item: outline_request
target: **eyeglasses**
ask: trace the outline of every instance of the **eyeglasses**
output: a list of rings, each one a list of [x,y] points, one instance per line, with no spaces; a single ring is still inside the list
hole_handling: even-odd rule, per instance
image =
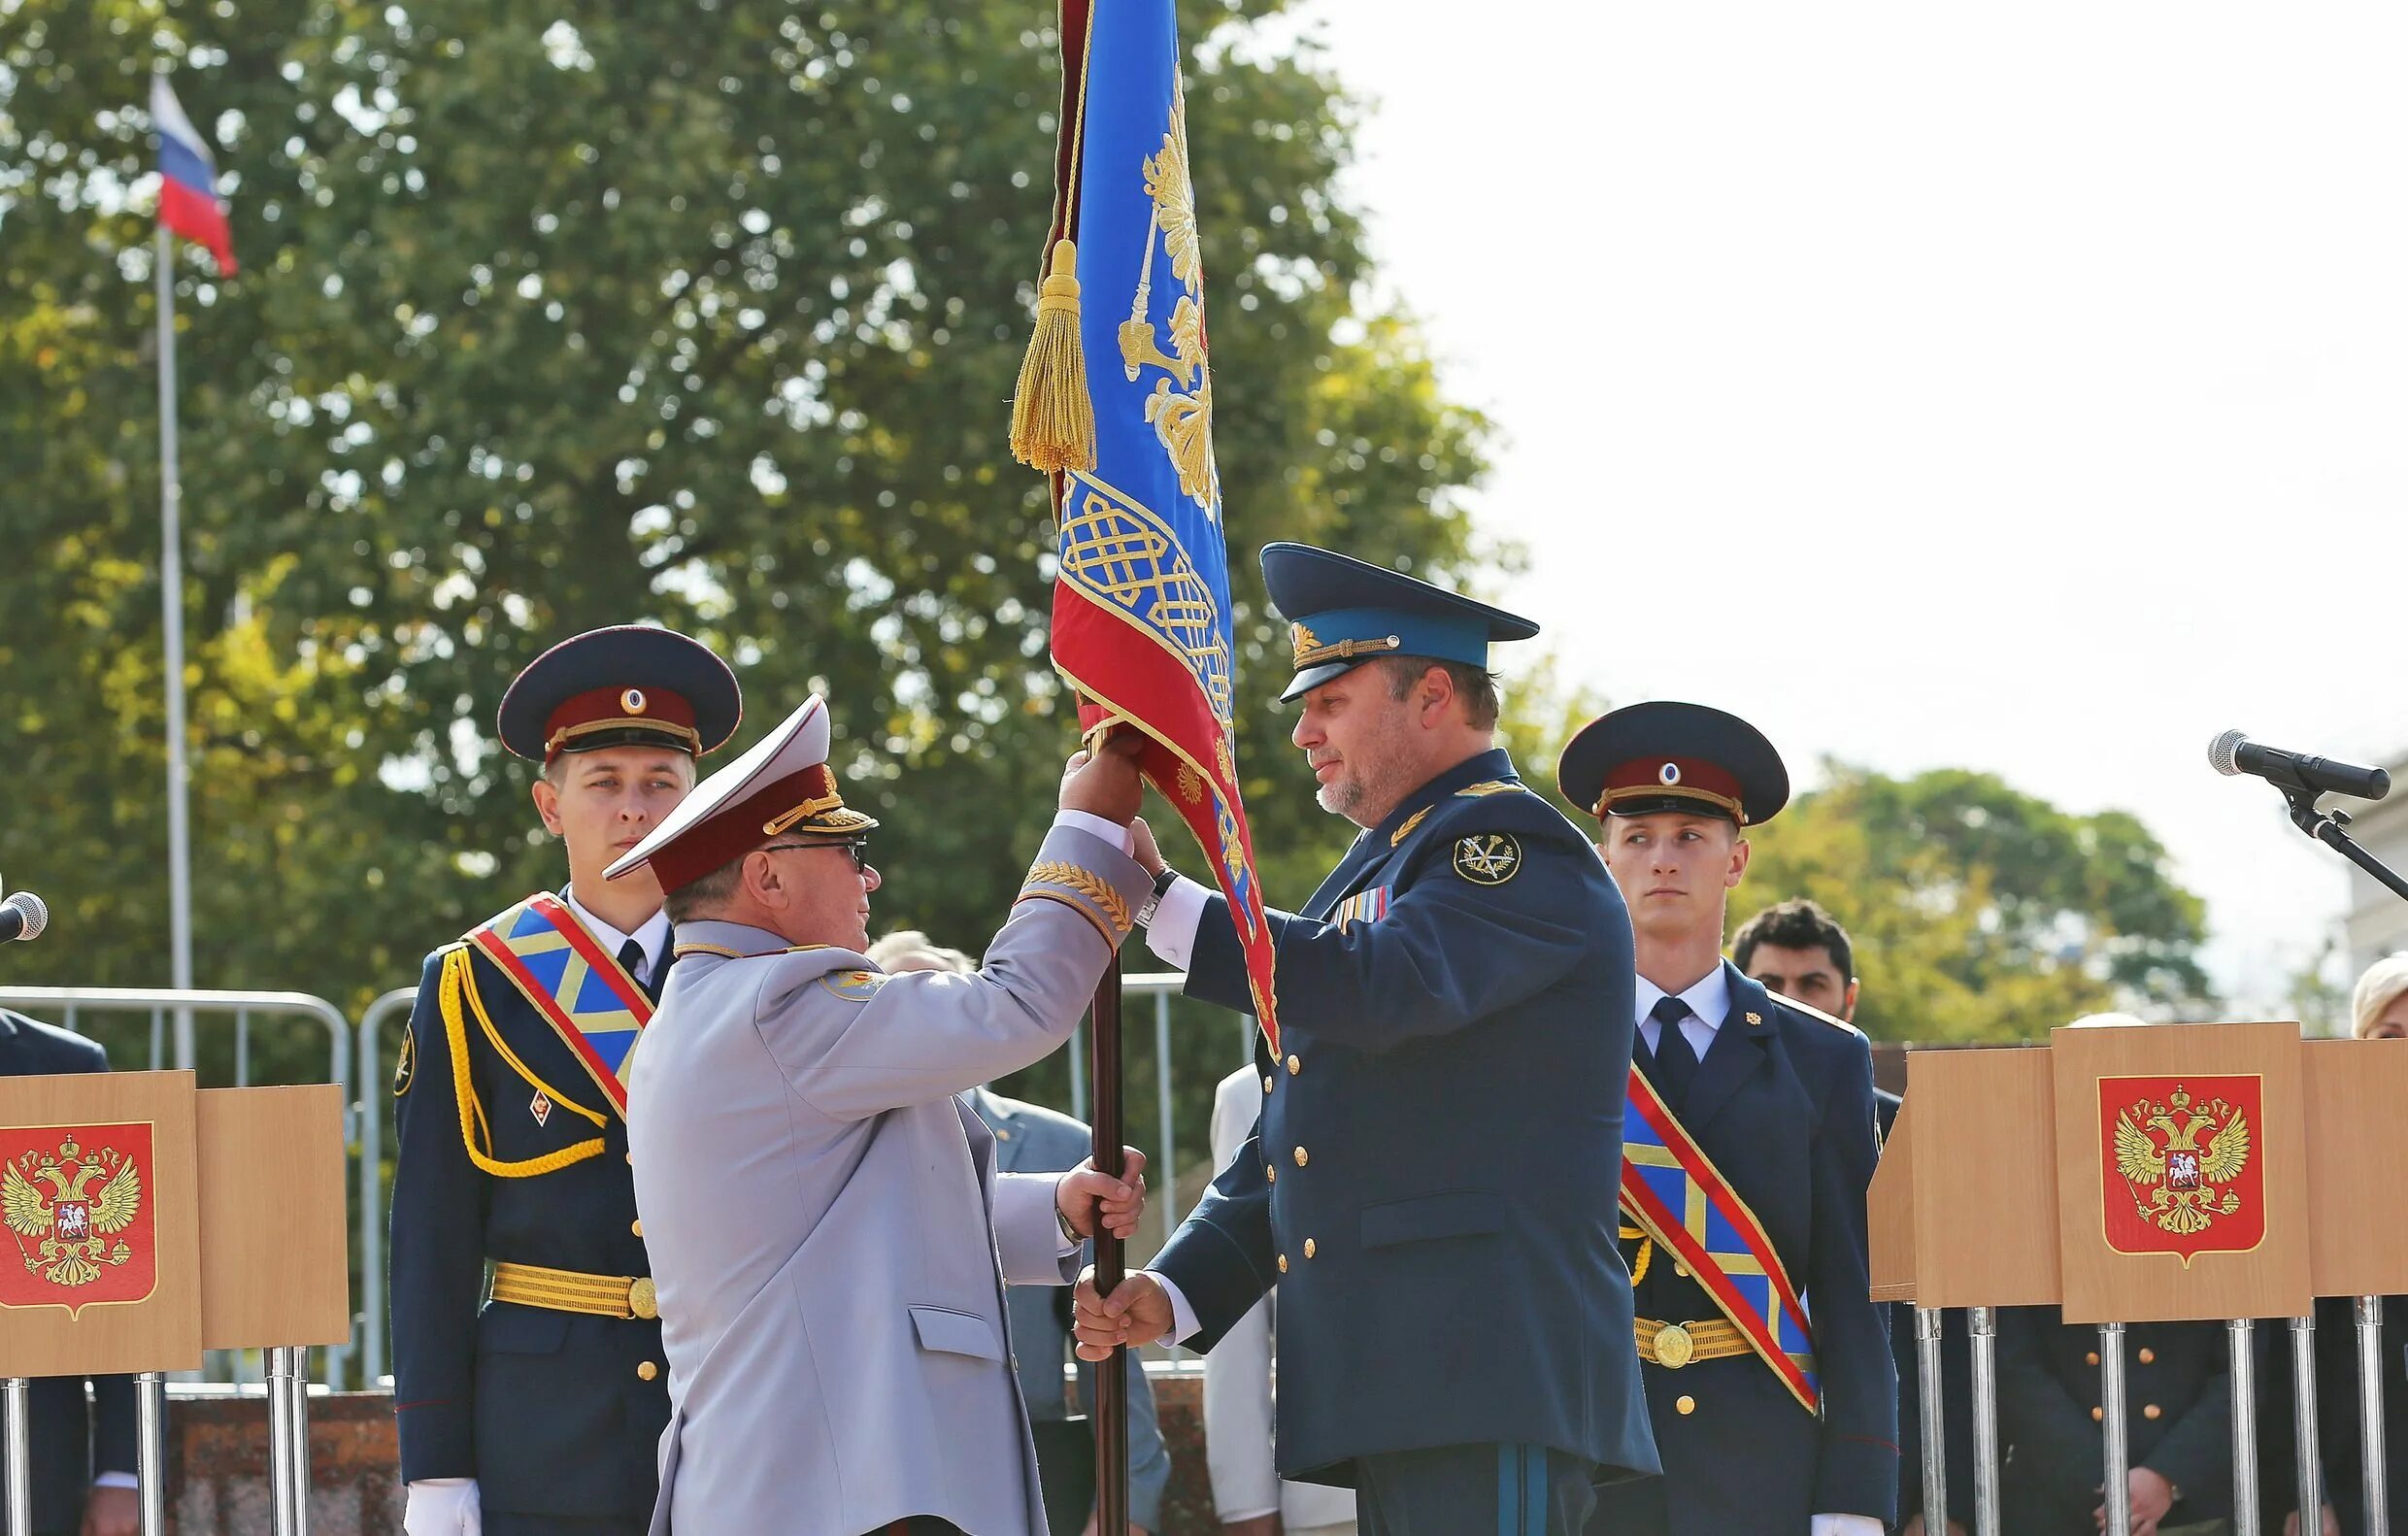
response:
[[[805,851],[820,849],[843,849],[850,856],[856,874],[865,873],[867,868],[866,851],[867,839],[850,839],[843,842],[766,845],[760,851]]]

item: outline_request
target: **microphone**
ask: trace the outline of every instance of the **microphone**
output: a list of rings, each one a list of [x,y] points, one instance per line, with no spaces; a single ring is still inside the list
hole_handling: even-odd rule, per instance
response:
[[[41,935],[48,926],[49,915],[46,904],[35,894],[21,890],[0,902],[0,943],[14,940],[29,942]]]
[[[2254,743],[2236,728],[2219,735],[2209,746],[2209,762],[2219,773],[2228,776],[2245,774],[2264,779],[2281,786],[2322,793],[2337,793],[2370,801],[2384,799],[2391,785],[2387,771],[2292,752]]]

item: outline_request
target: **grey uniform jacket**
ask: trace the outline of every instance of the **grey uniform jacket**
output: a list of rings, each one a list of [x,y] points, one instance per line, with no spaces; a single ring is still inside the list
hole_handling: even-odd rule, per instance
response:
[[[1023,1394],[1033,1422],[1066,1419],[1072,1414],[1063,1370],[1065,1362],[1078,1365],[1076,1414],[1093,1417],[1097,1365],[1074,1359],[1067,1292],[1057,1288],[1042,1291],[1020,1286],[1007,1297],[1008,1318]],[[1053,1173],[1077,1167],[1091,1153],[1090,1129],[1071,1117],[982,1088],[971,1095],[972,1106],[996,1136],[998,1165],[1009,1173]],[[1159,1429],[1156,1403],[1138,1352],[1130,1350],[1125,1356],[1129,1523],[1149,1531],[1161,1530],[1160,1510],[1172,1464]],[[1082,1248],[1081,1266],[1092,1257]]]
[[[1032,1445],[1008,1346],[1002,1282],[1067,1284],[1076,1254],[1054,1224],[1053,1177],[997,1176],[992,1137],[959,1094],[1041,1058],[1067,1040],[1150,884],[1136,862],[1086,831],[1055,827],[980,973],[885,976],[851,950],[789,950],[773,933],[699,920],[680,926],[677,966],[632,1066],[628,1124],[637,1200],[663,1329],[672,1412],[662,1442],[653,1535],[859,1536],[914,1515],[940,1516],[972,1536],[1044,1536]]]

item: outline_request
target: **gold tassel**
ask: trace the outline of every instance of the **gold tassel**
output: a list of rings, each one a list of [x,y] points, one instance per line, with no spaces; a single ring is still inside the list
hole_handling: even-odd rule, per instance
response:
[[[1096,461],[1095,421],[1085,374],[1074,242],[1064,238],[1054,247],[1050,273],[1042,284],[1033,336],[1020,372],[1013,404],[1011,446],[1015,458],[1044,473],[1093,469]]]

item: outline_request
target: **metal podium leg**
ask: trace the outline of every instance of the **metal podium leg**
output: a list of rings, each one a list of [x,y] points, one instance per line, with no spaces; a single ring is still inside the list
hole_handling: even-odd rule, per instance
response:
[[[2229,1379],[2231,1411],[2231,1449],[2234,1492],[2233,1536],[2259,1536],[2259,1487],[2257,1454],[2257,1413],[2254,1328],[2253,1319],[2227,1319]]]
[[[1968,1312],[1971,1352],[1971,1386],[1973,1409],[1974,1492],[1975,1536],[2000,1536],[2000,1466],[1997,1436],[1995,1353],[1997,1312],[1993,1307],[1975,1307]],[[1932,1523],[1926,1519],[1926,1532],[1933,1531]]]
[[[293,1504],[294,1477],[293,1405],[288,1381],[289,1365],[286,1352],[280,1348],[265,1349],[267,1405],[269,1423],[270,1471],[269,1486],[272,1536],[297,1536]]]
[[[277,1516],[276,1536],[307,1536],[310,1479],[308,1448],[306,1349],[283,1346],[265,1351],[272,1401],[271,1423],[278,1418],[272,1402],[281,1398],[284,1444],[280,1476],[281,1510]]]
[[[1943,1530],[1947,1502],[1942,1354],[1943,1311],[1915,1307],[1917,1368],[1920,1390],[1923,1504],[1926,1531]]]
[[[2292,1351],[2294,1431],[2296,1449],[2296,1505],[2304,1532],[2316,1529],[2322,1492],[2321,1455],[2318,1436],[2317,1385],[2314,1319],[2312,1316],[2289,1319]]]
[[[0,1380],[0,1438],[4,1438],[6,1484],[6,1536],[31,1536],[29,1379],[15,1377]]]
[[[165,1499],[166,1474],[165,1436],[165,1373],[146,1372],[135,1375],[139,1528],[143,1536],[166,1536]]]
[[[2105,1536],[2130,1536],[2129,1477],[2124,1346],[2125,1326],[2121,1322],[2098,1324],[2102,1396],[2100,1406],[2104,1461],[2103,1501],[2106,1514]]]
[[[2382,1362],[2382,1297],[2364,1294],[2355,1299],[2361,1416],[2360,1431],[2365,1509],[2365,1536],[2389,1536],[2388,1477],[2385,1443],[2385,1386]]]

